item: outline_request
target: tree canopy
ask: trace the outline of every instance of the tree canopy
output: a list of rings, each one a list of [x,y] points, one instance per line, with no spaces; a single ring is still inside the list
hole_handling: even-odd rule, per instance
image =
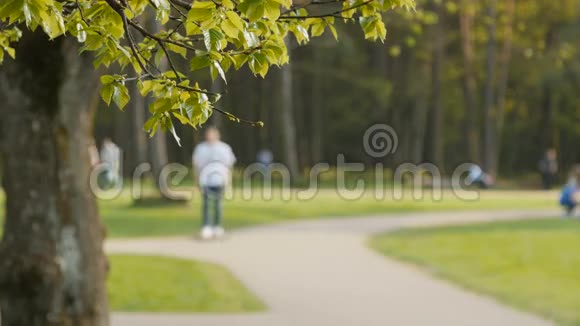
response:
[[[118,73],[102,76],[101,98],[109,105],[112,101],[122,110],[129,101],[130,96],[126,83],[136,82],[142,96],[150,95],[155,99],[150,105],[151,118],[145,123],[145,129],[153,134],[159,129],[174,132],[173,120],[195,127],[205,122],[215,109],[236,121],[243,121],[231,114],[214,107],[221,94],[209,92],[191,77],[191,71],[207,70],[213,79],[220,78],[226,82],[226,71],[247,65],[254,74],[264,77],[272,65],[280,66],[289,62],[287,36],[291,33],[299,44],[304,44],[328,31],[337,38],[335,21],[358,22],[367,40],[384,40],[387,33],[381,12],[401,7],[410,10],[414,9],[414,0],[279,0],[216,0],[204,1],[162,0],[12,0],[0,4],[0,61],[7,55],[14,58],[17,54],[11,44],[18,41],[24,29],[35,31],[40,29],[52,39],[64,36],[73,36],[83,45],[81,50],[94,52],[94,66],[115,67]],[[245,121],[260,126],[261,122]]]

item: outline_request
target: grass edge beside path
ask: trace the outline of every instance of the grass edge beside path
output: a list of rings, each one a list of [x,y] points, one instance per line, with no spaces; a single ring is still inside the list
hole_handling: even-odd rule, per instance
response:
[[[109,302],[112,311],[134,312],[193,313],[233,313],[256,312],[264,311],[267,307],[252,293],[226,268],[216,264],[186,259],[157,256],[130,254],[110,254],[109,259],[111,266],[108,282]]]
[[[381,200],[376,200],[371,192],[356,200],[344,200],[335,191],[327,189],[319,193],[315,199],[304,201],[295,199],[287,201],[280,198],[280,193],[274,192],[272,200],[262,200],[259,196],[245,201],[239,193],[233,200],[226,200],[224,204],[224,218],[225,228],[229,230],[251,226],[302,220],[310,220],[331,217],[351,217],[400,213],[439,211],[506,210],[513,209],[539,209],[556,208],[557,192],[519,191],[487,191],[481,193],[481,199],[477,201],[463,201],[445,191],[443,200],[439,201],[431,199],[428,193],[423,200],[413,200],[408,192],[403,199],[397,200],[388,198]],[[200,200],[196,195],[189,204],[152,206],[134,206],[128,196],[123,196],[113,201],[100,201],[101,214],[108,231],[108,236],[112,238],[190,235],[198,231],[200,224]]]
[[[580,325],[580,277],[580,220],[545,219],[541,220],[490,222],[464,226],[450,226],[401,230],[373,236],[368,242],[369,247],[386,256],[418,266],[431,275],[452,282],[472,291],[492,297],[517,309],[532,312],[563,325]]]

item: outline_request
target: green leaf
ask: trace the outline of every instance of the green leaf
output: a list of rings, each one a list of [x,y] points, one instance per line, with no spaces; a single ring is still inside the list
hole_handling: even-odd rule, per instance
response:
[[[247,30],[244,30],[243,33],[245,42],[248,47],[254,47],[258,45],[259,43],[259,41],[257,37],[254,33]]]
[[[174,105],[174,101],[170,98],[157,98],[154,102],[149,105],[149,111],[152,113],[164,113],[172,110]]]
[[[10,47],[6,47],[5,50],[12,59],[15,59],[15,52],[14,48]]]
[[[362,16],[359,18],[359,22],[362,28],[365,35],[365,39],[378,40],[376,39],[384,40],[386,36],[387,31],[383,21],[382,20],[381,15],[377,13],[371,16],[366,17]]]
[[[295,35],[298,42],[302,44],[303,44],[309,41],[309,36],[308,31],[304,26],[300,25],[296,25],[294,30],[293,31]]]
[[[232,38],[238,38],[240,30],[230,21],[228,20],[223,20],[220,26],[223,32],[228,36]]]
[[[149,80],[144,80],[146,81],[138,82],[137,85],[141,95],[144,96],[145,96],[151,92],[153,88],[153,81]]]
[[[146,121],[143,128],[146,132],[150,133],[150,137],[152,137],[156,132],[158,128],[159,122],[159,118],[156,116],[158,115],[154,115]]]
[[[197,56],[191,59],[190,64],[190,69],[191,71],[195,71],[209,66],[210,64],[210,59],[208,55],[200,55],[202,56]]]
[[[259,75],[263,77],[266,75],[269,68],[266,56],[263,53],[259,52],[255,52],[249,56],[249,64],[250,70],[256,75],[260,74]]]
[[[264,16],[264,0],[247,0],[239,4],[238,8],[248,19],[251,22],[256,22]]]
[[[324,33],[325,29],[325,23],[322,22],[317,24],[312,25],[311,29],[311,33],[312,37],[316,37],[321,35]]]
[[[190,122],[189,118],[183,115],[176,111],[172,111],[173,116],[177,118],[182,124],[187,125],[185,124],[190,124]]]
[[[244,54],[238,54],[231,56],[235,69],[238,70],[245,64],[248,59],[248,55]]]
[[[235,7],[235,3],[234,5],[233,1],[229,0],[222,0],[221,2],[224,7],[228,9],[234,9]]]
[[[168,43],[167,42],[166,46],[168,50],[178,54],[185,59],[187,56],[187,49],[184,49],[186,48],[174,44]]]
[[[112,84],[106,84],[101,87],[100,95],[104,102],[108,104],[106,105],[110,105],[111,99],[113,95],[114,89],[114,88]]]
[[[225,13],[229,21],[239,30],[243,30],[245,26],[244,22],[243,21],[239,16],[238,14],[233,11],[226,11],[226,13]]]
[[[203,32],[204,39],[204,43],[208,51],[214,50],[218,50],[218,51],[222,49],[222,41],[223,41],[225,37],[223,33],[218,29],[217,28],[213,28],[211,29]]]
[[[292,3],[292,1],[290,0],[272,0],[270,1],[275,2],[281,5],[285,8],[289,9],[291,7]]]
[[[205,1],[194,1],[192,5],[192,9],[188,13],[188,19],[197,22],[202,22],[211,19],[214,11],[216,10],[216,6],[213,2]]]
[[[170,119],[167,119],[169,125],[168,128],[173,136],[179,147],[181,147],[180,138],[177,134],[172,122],[171,121]]]
[[[227,79],[226,81],[225,73],[219,62],[215,61],[214,61],[212,65],[213,67],[217,72],[226,84],[227,84]],[[215,80],[215,77],[214,78]]]
[[[336,41],[337,39],[338,41],[338,35],[336,29],[336,28],[333,24],[329,24],[328,26],[332,34]]]
[[[170,4],[168,0],[151,0],[156,6],[156,20],[160,21],[162,24],[166,24],[169,19],[171,8]]]
[[[24,14],[26,25],[29,26],[32,22],[32,16],[31,11],[29,6],[25,1],[22,7],[22,10]]]
[[[116,83],[114,88],[113,89],[112,100],[116,103],[119,108],[119,109],[123,110],[124,108],[128,103],[130,99],[129,91],[128,90],[126,86],[120,83]]]
[[[264,16],[270,20],[274,21],[278,19],[280,15],[280,8],[279,4],[273,1],[264,0]]]

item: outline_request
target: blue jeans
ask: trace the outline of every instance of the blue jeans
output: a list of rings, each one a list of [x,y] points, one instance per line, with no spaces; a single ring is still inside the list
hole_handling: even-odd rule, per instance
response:
[[[223,187],[219,186],[205,186],[202,190],[203,194],[202,213],[202,219],[203,227],[208,226],[220,226],[222,217],[222,199]],[[209,211],[213,209],[213,214]]]

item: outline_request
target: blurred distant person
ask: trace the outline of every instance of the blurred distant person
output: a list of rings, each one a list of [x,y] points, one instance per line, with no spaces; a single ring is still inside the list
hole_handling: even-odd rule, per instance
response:
[[[109,138],[104,138],[102,146],[100,155],[101,163],[105,165],[105,175],[104,173],[105,180],[108,186],[115,185],[120,180],[121,174],[121,151],[117,145]]]
[[[273,154],[270,150],[266,149],[262,149],[257,153],[257,157],[256,158],[258,163],[263,171],[268,171],[270,167],[273,162]]]
[[[480,166],[476,164],[472,164],[469,168],[467,179],[467,183],[477,185],[481,189],[487,189],[492,186],[493,186],[494,182],[494,178],[490,175],[484,172]]]
[[[539,163],[539,171],[542,177],[543,188],[547,190],[551,189],[555,181],[558,170],[557,154],[555,149],[551,148],[552,149],[548,149]]]
[[[201,238],[206,239],[214,237],[220,237],[224,235],[224,230],[221,225],[222,219],[222,198],[225,186],[230,182],[231,176],[231,171],[236,159],[230,146],[220,140],[220,134],[218,129],[214,127],[209,127],[205,133],[205,141],[196,146],[193,155],[193,167],[195,168],[203,198],[202,209],[202,221]],[[210,214],[210,205],[213,210],[213,214]]]
[[[580,203],[580,165],[576,165],[572,170],[569,182],[564,188],[560,199],[560,203],[565,210],[565,216],[570,217],[574,216],[576,206]]]

